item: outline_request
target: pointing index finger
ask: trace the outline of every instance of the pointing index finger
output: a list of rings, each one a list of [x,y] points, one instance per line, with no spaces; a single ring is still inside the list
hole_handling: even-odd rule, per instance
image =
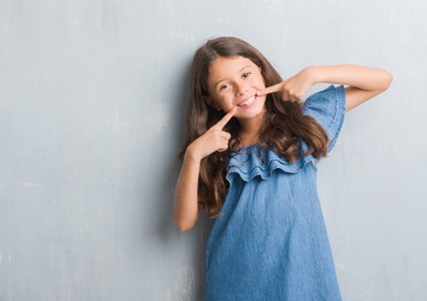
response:
[[[270,86],[261,91],[257,93],[257,96],[267,95],[268,94],[281,91],[285,82],[283,81],[279,83],[272,86]]]
[[[234,106],[222,119],[215,124],[215,128],[216,127],[222,130],[225,126],[231,119],[235,114],[237,110],[236,106],[235,108]]]

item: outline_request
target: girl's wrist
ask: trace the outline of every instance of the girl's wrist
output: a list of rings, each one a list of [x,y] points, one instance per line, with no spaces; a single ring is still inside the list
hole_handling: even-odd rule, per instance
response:
[[[187,159],[187,160],[189,159],[193,161],[197,161],[200,162],[202,158],[200,157],[202,156],[198,155],[195,149],[193,144],[190,144],[187,148],[184,155],[184,160]]]

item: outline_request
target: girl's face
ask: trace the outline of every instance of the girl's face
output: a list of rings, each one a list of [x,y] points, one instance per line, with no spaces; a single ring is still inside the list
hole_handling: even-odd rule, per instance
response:
[[[211,65],[209,71],[208,80],[209,96],[207,100],[212,107],[225,112],[229,111],[236,105],[237,111],[234,116],[240,120],[259,117],[265,112],[264,105],[266,96],[257,96],[257,91],[263,90],[265,86],[264,80],[260,68],[249,59],[239,56],[232,57],[220,57],[214,60]]]

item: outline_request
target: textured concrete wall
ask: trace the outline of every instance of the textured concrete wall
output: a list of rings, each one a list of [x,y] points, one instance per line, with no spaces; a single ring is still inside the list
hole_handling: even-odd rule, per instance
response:
[[[351,63],[382,67],[393,72],[394,82],[389,91],[348,114],[341,137],[329,158],[319,163],[319,188],[344,300],[423,300],[427,293],[427,241],[425,237],[427,208],[425,176],[427,145],[425,140],[427,107],[423,80],[426,73],[427,2],[421,0],[407,1],[317,1],[250,0],[240,1],[100,1],[29,1],[1,0],[0,9],[0,300],[201,300],[203,295],[203,249],[209,227],[208,219],[202,219],[192,232],[179,233],[172,224],[173,192],[179,166],[175,156],[182,141],[186,103],[189,65],[195,49],[209,37],[227,35],[242,37],[260,49],[286,78],[308,65]]]

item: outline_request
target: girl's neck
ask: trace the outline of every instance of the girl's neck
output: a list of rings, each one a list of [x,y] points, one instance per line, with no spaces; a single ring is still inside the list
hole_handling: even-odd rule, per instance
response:
[[[263,124],[264,116],[264,114],[260,114],[259,116],[253,118],[247,119],[243,119],[239,120],[241,128],[239,136],[240,136],[240,146],[243,146],[257,143],[259,140],[259,135],[261,128]]]

